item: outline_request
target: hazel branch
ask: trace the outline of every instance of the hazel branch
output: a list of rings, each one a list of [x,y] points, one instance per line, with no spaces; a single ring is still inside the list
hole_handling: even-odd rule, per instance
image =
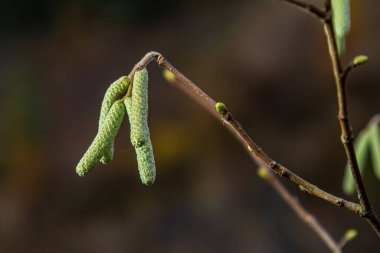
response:
[[[337,47],[332,20],[327,18],[324,23],[324,27],[328,45],[337,92],[338,110],[338,119],[341,130],[341,139],[354,180],[360,204],[360,210],[359,215],[366,219],[380,238],[380,221],[373,209],[373,208],[367,194],[359,168],[354,147],[354,139],[351,126],[348,115],[348,101],[346,85],[346,77],[350,70],[350,68],[343,70]]]

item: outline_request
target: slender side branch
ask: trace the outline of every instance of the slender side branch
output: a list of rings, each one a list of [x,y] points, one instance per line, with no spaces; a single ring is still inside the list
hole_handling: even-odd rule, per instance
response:
[[[306,192],[312,195],[320,198],[330,203],[340,207],[343,207],[355,213],[359,213],[360,207],[358,204],[351,202],[339,197],[333,195],[317,187],[288,169],[275,161],[264,152],[248,135],[241,126],[234,118],[231,113],[227,113],[223,120],[226,124],[232,128],[235,132],[246,144],[248,148],[252,153],[254,155],[251,157],[258,159],[269,168],[275,172],[282,177],[287,178],[292,182],[298,185],[303,187]]]
[[[295,6],[305,12],[319,19],[324,20],[326,16],[326,14],[324,11],[317,7],[311,4],[305,3],[301,1],[295,0],[282,0],[280,1],[286,2]]]
[[[350,122],[348,116],[348,102],[346,84],[346,77],[349,71],[349,70],[344,71],[338,53],[332,21],[330,18],[325,21],[324,27],[327,39],[329,50],[337,92],[338,108],[338,118],[341,130],[341,141],[344,147],[347,158],[349,163],[356,187],[360,204],[360,210],[359,214],[367,220],[376,232],[380,238],[380,221],[373,210],[373,209],[368,197],[359,168],[354,147],[354,139]]]
[[[346,83],[346,80],[349,74],[354,68],[355,67],[353,63],[351,62],[342,72],[340,76],[340,78],[342,81],[342,83]]]
[[[290,193],[284,186],[277,177],[275,177],[269,170],[268,177],[266,180],[279,194],[297,215],[300,219],[306,223],[321,239],[326,245],[333,253],[342,253],[341,247],[331,236],[326,230],[318,221],[315,217],[304,208],[295,196]]]
[[[355,57],[349,64],[349,65],[345,67],[340,76],[341,80],[341,82],[345,84],[348,76],[351,71],[355,68],[366,63],[368,61],[368,57],[364,55],[362,55]]]

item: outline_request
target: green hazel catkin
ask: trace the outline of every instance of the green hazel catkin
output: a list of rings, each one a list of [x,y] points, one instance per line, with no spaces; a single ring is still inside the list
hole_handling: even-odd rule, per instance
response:
[[[345,38],[348,33],[350,29],[351,24],[350,5],[350,0],[333,0],[331,1],[332,9],[333,23],[335,34],[337,47],[339,55],[343,54],[345,50]]]
[[[150,185],[154,183],[156,175],[156,170],[154,157],[153,148],[150,139],[143,145],[143,146],[135,148],[140,177],[143,184]]]
[[[132,95],[132,105],[129,116],[134,120],[131,123],[131,141],[134,146],[142,146],[147,139],[149,139],[149,131],[147,122],[148,112],[148,73],[145,67],[134,74],[133,82]]]
[[[86,152],[76,167],[76,171],[79,176],[83,176],[92,170],[99,161],[102,156],[107,148],[109,148],[109,143],[113,142],[119,130],[125,115],[125,107],[123,101],[116,101],[112,106],[103,122],[102,126],[98,132],[95,138]]]
[[[99,132],[107,115],[114,102],[127,92],[130,84],[130,80],[127,76],[123,76],[111,84],[109,88],[107,90],[103,99],[100,113],[99,122]],[[113,141],[111,141],[108,148],[106,149],[105,150],[103,155],[100,160],[101,163],[106,164],[113,159],[113,155],[114,149]]]
[[[152,184],[155,182],[156,171],[152,144],[151,143],[149,129],[147,120],[148,114],[148,73],[145,68],[135,73],[133,81],[132,96],[125,99],[125,104],[127,112],[129,116],[131,130],[130,139],[131,137],[131,142],[135,149],[140,177],[142,182],[147,185]]]
[[[153,149],[150,138],[148,126],[146,125],[147,129],[143,132],[147,132],[147,136],[145,136],[145,141],[139,142],[144,144],[142,145],[137,145],[140,143],[135,143],[131,137],[131,141],[135,149],[137,159],[137,163],[140,177],[143,184],[149,185],[154,183],[156,174],[155,162],[154,158]],[[131,127],[131,133],[133,128],[132,126],[136,124],[132,115],[132,97],[127,97],[124,101],[127,113],[128,113]]]

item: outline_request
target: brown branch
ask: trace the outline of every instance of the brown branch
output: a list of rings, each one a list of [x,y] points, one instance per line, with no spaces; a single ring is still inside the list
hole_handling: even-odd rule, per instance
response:
[[[325,12],[319,8],[311,4],[305,3],[301,1],[295,0],[282,0],[280,1],[286,2],[297,7],[298,8],[303,11],[321,20],[324,20],[326,17],[326,12]]]
[[[348,201],[324,191],[296,174],[280,164],[275,161],[264,152],[248,135],[241,126],[234,118],[231,113],[228,112],[224,118],[225,125],[229,126],[235,131],[236,135],[244,141],[248,148],[253,153],[255,158],[258,159],[269,168],[275,172],[282,177],[287,178],[292,182],[298,185],[303,187],[306,192],[312,195],[320,198],[339,207],[343,207],[355,213],[359,213],[360,207],[358,204]]]
[[[348,71],[344,71],[339,57],[335,37],[332,21],[330,17],[330,19],[325,20],[324,27],[327,39],[329,50],[337,92],[338,108],[338,118],[341,130],[341,141],[344,147],[347,158],[349,163],[356,187],[360,204],[360,210],[359,214],[367,220],[380,238],[380,221],[376,215],[369,200],[360,172],[354,147],[352,128],[349,121],[348,114],[348,101],[346,85],[346,78]]]
[[[354,69],[355,66],[352,62],[345,68],[344,69],[340,75],[340,78],[342,83],[346,83],[346,80],[350,72]]]

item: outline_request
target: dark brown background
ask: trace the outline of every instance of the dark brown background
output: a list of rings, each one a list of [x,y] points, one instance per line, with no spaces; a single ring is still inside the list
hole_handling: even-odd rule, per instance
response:
[[[124,125],[117,138],[115,159],[108,166],[99,166],[84,179],[75,175],[75,166],[95,135],[102,96],[110,83],[122,75],[128,74],[133,65],[149,50],[159,51],[184,73],[215,99],[224,101],[258,144],[279,162],[332,193],[341,195],[341,181],[345,164],[344,153],[340,143],[335,92],[324,34],[320,23],[287,5],[276,1],[190,1],[106,0],[88,1],[1,1],[0,87],[0,252],[166,252],[219,252],[329,252],[318,237],[300,221],[276,193],[256,176],[256,168],[240,145],[217,121],[191,100],[163,80],[159,68],[150,65],[150,126],[158,172],[156,184],[148,188],[139,182],[134,151],[130,144],[128,123]],[[380,2],[375,0],[352,1],[353,26],[347,42],[346,62],[358,54],[368,54],[371,62],[350,74],[349,83],[350,114],[355,133],[363,127],[372,115],[379,112],[380,78],[379,26]],[[284,182],[337,239],[349,228],[357,228],[360,236],[347,246],[347,252],[374,252],[380,249],[380,241],[364,221],[348,212],[302,193],[294,185]],[[380,210],[380,187],[370,167],[364,177],[376,209]]]

